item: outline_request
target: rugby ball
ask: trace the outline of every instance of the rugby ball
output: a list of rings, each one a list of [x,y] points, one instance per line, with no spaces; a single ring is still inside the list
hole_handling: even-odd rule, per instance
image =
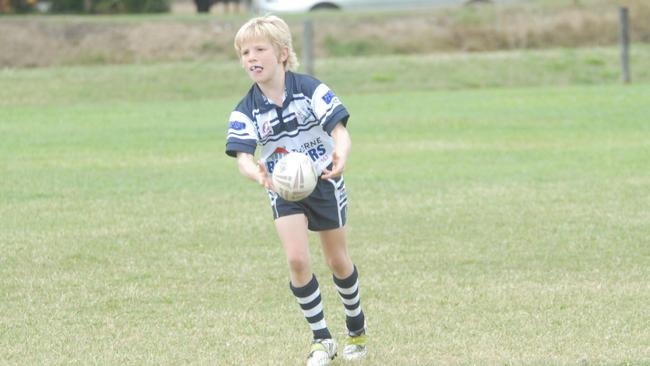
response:
[[[310,158],[302,153],[292,152],[287,154],[278,161],[275,166],[272,173],[272,181],[276,191],[282,198],[288,201],[298,201],[303,199],[310,195],[316,186],[318,177],[314,166]]]

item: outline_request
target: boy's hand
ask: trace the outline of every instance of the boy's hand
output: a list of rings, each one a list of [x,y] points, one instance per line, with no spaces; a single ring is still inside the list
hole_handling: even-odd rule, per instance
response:
[[[271,176],[269,173],[263,160],[259,160],[258,162],[257,160],[258,172],[258,177],[257,182],[261,185],[270,190],[275,191],[272,180]]]
[[[342,175],[345,169],[346,159],[342,154],[340,154],[335,150],[332,155],[332,170],[324,169],[320,179],[330,179],[338,177]]]
[[[324,169],[323,174],[320,179],[330,179],[338,177],[342,175],[344,171],[351,146],[351,140],[348,132],[343,123],[338,122],[330,134],[334,140],[334,144],[335,148],[332,154],[332,170]]]
[[[269,173],[263,160],[256,161],[252,154],[241,152],[237,152],[237,161],[239,170],[241,174],[251,180],[256,182],[266,188],[275,191],[272,181],[271,175]]]

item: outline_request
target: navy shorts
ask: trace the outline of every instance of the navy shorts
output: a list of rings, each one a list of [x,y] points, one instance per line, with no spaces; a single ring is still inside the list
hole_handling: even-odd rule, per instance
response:
[[[342,177],[338,177],[334,179],[324,180],[319,178],[315,190],[306,198],[296,202],[286,201],[275,193],[269,192],[274,219],[295,214],[303,214],[307,217],[308,223],[308,229],[312,231],[321,231],[335,229],[345,226],[347,216],[347,196],[344,181]]]

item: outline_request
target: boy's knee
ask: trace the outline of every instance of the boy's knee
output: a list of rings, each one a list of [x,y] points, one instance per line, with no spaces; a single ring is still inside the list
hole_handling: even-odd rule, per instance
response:
[[[351,261],[349,257],[345,255],[338,256],[327,258],[327,264],[331,271],[336,275],[344,273],[350,272],[353,266]]]
[[[294,273],[299,274],[303,274],[307,272],[311,272],[310,266],[309,259],[302,256],[293,256],[288,258],[288,263],[290,270]]]

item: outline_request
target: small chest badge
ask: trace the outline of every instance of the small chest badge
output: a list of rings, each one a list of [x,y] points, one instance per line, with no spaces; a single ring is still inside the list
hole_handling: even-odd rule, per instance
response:
[[[261,126],[261,132],[262,138],[268,137],[268,136],[272,134],[273,130],[271,126],[271,125],[270,121],[264,121]]]

